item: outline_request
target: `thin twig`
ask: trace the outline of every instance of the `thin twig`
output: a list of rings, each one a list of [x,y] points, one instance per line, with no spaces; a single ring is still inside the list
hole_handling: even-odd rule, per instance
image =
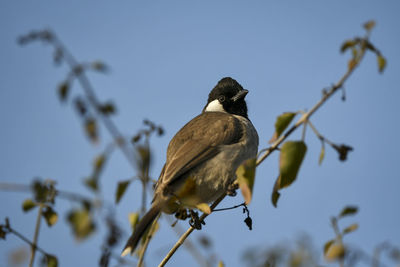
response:
[[[44,255],[50,255],[47,252],[36,244],[36,245],[33,243],[26,237],[14,229],[10,227],[5,228],[11,233],[13,234],[32,247],[36,248],[34,249],[40,252]]]
[[[265,151],[261,156],[259,156],[256,162],[256,166],[259,166],[273,151],[277,150],[280,144],[284,141],[300,126],[307,121],[335,92],[343,86],[345,82],[359,65],[363,58],[367,49],[363,46],[355,64],[354,64],[352,68],[348,68],[347,72],[345,73],[337,83],[332,86],[330,90],[324,93],[322,98],[307,112],[286,132],[282,135],[268,148]],[[182,244],[189,235],[193,232],[194,228],[190,227],[179,239],[158,266],[160,267],[164,266]],[[224,198],[227,194],[224,194],[214,202],[211,206],[212,211]],[[204,213],[203,213],[199,220],[201,221],[209,215]],[[364,40],[366,43],[368,36]]]
[[[32,191],[32,187],[29,185],[20,184],[14,183],[6,183],[0,182],[0,191],[22,192],[28,192]],[[92,201],[91,199],[77,193],[63,190],[56,190],[56,195],[62,198],[73,201],[76,201],[83,202],[81,201],[90,202]]]
[[[112,120],[108,117],[100,114],[99,117],[102,121],[104,125],[109,132],[113,138],[115,142],[122,151],[125,156],[128,160],[134,169],[135,167],[135,163],[134,158],[132,152],[126,145],[125,139],[116,126]],[[99,113],[100,102],[97,97],[89,80],[82,70],[79,72],[75,72],[78,80],[90,103],[95,111]],[[70,67],[72,71],[75,71],[80,65],[74,57],[53,32],[52,33],[52,42],[56,49],[63,51],[63,55],[65,60]]]
[[[165,266],[165,265],[176,251],[183,243],[188,236],[192,233],[195,228],[191,226],[190,226],[188,230],[184,233],[176,243],[173,248],[172,248],[161,262],[159,265],[159,267]],[[216,200],[211,206],[211,210],[215,210],[213,209],[225,198],[226,194],[224,194]],[[210,214],[203,213],[200,217],[199,220],[202,221]]]
[[[36,223],[34,235],[32,244],[31,245],[31,253],[29,267],[32,267],[33,265],[36,252],[37,245],[40,229],[42,213],[43,208],[43,204],[40,204],[39,206]]]

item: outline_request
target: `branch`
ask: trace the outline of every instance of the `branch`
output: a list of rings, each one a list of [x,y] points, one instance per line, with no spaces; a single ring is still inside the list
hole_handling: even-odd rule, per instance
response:
[[[0,182],[0,191],[22,192],[28,192],[32,191],[32,187],[29,185],[20,184],[14,183],[4,183]],[[74,192],[72,192],[61,190],[54,190],[56,191],[56,195],[62,198],[73,201],[86,202],[91,202],[92,200],[84,196]]]
[[[282,135],[268,148],[264,150],[265,152],[259,156],[256,162],[256,166],[258,166],[273,152],[278,149],[280,144],[281,144],[298,128],[303,124],[307,123],[309,119],[330,97],[341,88],[350,76],[359,65],[364,57],[366,50],[366,45],[368,42],[368,35],[362,40],[362,45],[360,53],[355,61],[354,61],[353,65],[349,67],[347,71],[340,79],[337,83],[333,85],[329,91],[325,92],[322,97],[308,112],[304,113],[300,119],[286,132]],[[189,235],[193,232],[194,228],[190,227],[180,238],[173,247],[164,258],[159,265],[159,267],[164,266],[182,244]],[[226,193],[219,198],[211,205],[212,212],[216,206],[226,197]],[[204,213],[203,213],[199,220],[202,221],[209,215]]]
[[[172,248],[161,262],[159,265],[159,267],[165,266],[165,265],[173,255],[176,251],[183,243],[188,236],[192,233],[195,228],[191,226],[190,226],[188,230],[184,233],[176,243],[173,248]],[[217,199],[210,207],[212,211],[213,211],[218,204],[225,198],[226,194],[225,192],[224,194]],[[200,221],[204,221],[204,219],[210,214],[203,213],[200,217],[199,219]]]

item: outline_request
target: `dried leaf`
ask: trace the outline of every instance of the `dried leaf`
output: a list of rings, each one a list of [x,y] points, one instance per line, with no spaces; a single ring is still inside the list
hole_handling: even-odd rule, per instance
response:
[[[275,132],[269,143],[271,143],[275,142],[288,126],[295,116],[297,114],[293,112],[285,112],[277,117],[275,124]]]
[[[240,165],[236,171],[237,180],[236,180],[239,185],[242,194],[245,201],[245,204],[248,205],[251,201],[252,197],[252,193],[255,179],[256,163],[256,158],[252,158],[247,160]]]
[[[64,102],[65,100],[66,102],[67,98],[69,91],[70,88],[69,83],[68,81],[63,81],[58,87],[58,93],[60,101]]]
[[[24,212],[28,212],[29,211],[35,207],[36,207],[37,203],[36,203],[31,199],[27,199],[23,202],[22,207],[22,208]]]
[[[343,234],[347,234],[354,231],[358,229],[359,225],[356,223],[354,224],[353,224],[347,227],[343,230]]]
[[[102,72],[107,72],[108,70],[108,68],[106,64],[100,61],[96,61],[92,63],[92,68],[97,71]]]
[[[358,207],[354,206],[347,206],[344,208],[343,209],[339,215],[339,218],[347,216],[356,214],[358,211]]]
[[[124,194],[127,188],[131,182],[131,180],[125,180],[127,181],[122,181],[118,182],[115,198],[116,203],[120,203],[119,202]]]

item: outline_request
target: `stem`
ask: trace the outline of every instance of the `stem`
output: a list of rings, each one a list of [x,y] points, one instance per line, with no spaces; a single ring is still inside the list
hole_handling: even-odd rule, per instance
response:
[[[161,262],[158,267],[160,267],[165,266],[165,265],[173,255],[176,251],[183,243],[188,236],[192,233],[195,228],[191,226],[190,226],[188,230],[184,233],[176,243],[173,248],[172,248]],[[218,198],[210,207],[212,211],[213,211],[216,206],[225,198],[226,194],[224,194]],[[209,214],[204,213],[199,217],[200,221],[203,221]]]
[[[17,231],[10,227],[7,228],[8,231],[16,236],[32,247],[35,247],[35,249],[45,255],[48,255],[45,250],[36,245],[35,245],[26,237]]]
[[[307,112],[284,134],[277,140],[257,159],[256,166],[262,163],[273,151],[277,149],[282,142],[286,140],[288,136],[300,126],[304,123],[308,121],[311,116],[326,102],[329,98],[343,86],[346,81],[354,71],[358,67],[364,56],[367,48],[362,48],[359,56],[355,64],[352,68],[348,68],[347,72],[346,72],[336,84],[334,84],[330,90],[324,93],[323,97]]]
[[[92,86],[89,80],[82,70],[76,76],[80,84],[90,103],[95,111],[99,116],[98,116],[102,121],[104,125],[109,132],[113,138],[115,142],[122,151],[125,156],[131,165],[135,168],[135,163],[134,158],[132,152],[126,145],[125,139],[118,129],[114,123],[110,118],[99,113],[98,108],[101,105],[95,94]],[[70,67],[73,72],[80,65],[70,52],[66,49],[62,43],[54,33],[51,33],[53,37],[53,41],[52,42],[55,47],[63,51],[63,55],[66,62]]]
[[[324,93],[323,97],[307,112],[286,132],[268,148],[267,148],[263,154],[257,158],[256,166],[258,166],[274,151],[278,149],[280,144],[288,138],[298,127],[307,122],[312,115],[336,92],[343,86],[345,82],[359,65],[365,55],[366,49],[364,44],[361,50],[360,54],[355,64],[352,68],[348,68],[347,72],[343,75],[337,83],[333,85],[331,89],[328,92]],[[174,246],[168,253],[158,266],[160,267],[164,266],[176,251],[183,243],[188,236],[193,232],[194,228],[190,227],[179,239]],[[214,202],[211,206],[212,212],[216,206],[223,200],[226,194],[224,194]],[[208,214],[203,213],[200,218],[200,222],[201,221],[206,218]],[[367,41],[368,35],[364,38],[364,43]]]
[[[37,247],[38,238],[40,230],[41,218],[42,214],[43,204],[40,204],[39,206],[38,213],[36,221],[35,231],[34,234],[33,241],[31,244],[31,255],[30,260],[29,267],[32,267],[34,262],[35,255]]]

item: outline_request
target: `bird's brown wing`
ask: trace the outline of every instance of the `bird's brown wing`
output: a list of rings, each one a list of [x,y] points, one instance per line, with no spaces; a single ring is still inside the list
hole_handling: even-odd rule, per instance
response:
[[[216,112],[206,112],[196,117],[184,126],[175,136],[171,141],[168,147],[167,154],[167,160],[160,178],[159,184],[169,185],[179,179],[184,174],[197,166],[203,162],[213,157],[220,152],[220,146],[232,144],[239,141],[243,134],[241,125],[238,119],[228,113]]]

